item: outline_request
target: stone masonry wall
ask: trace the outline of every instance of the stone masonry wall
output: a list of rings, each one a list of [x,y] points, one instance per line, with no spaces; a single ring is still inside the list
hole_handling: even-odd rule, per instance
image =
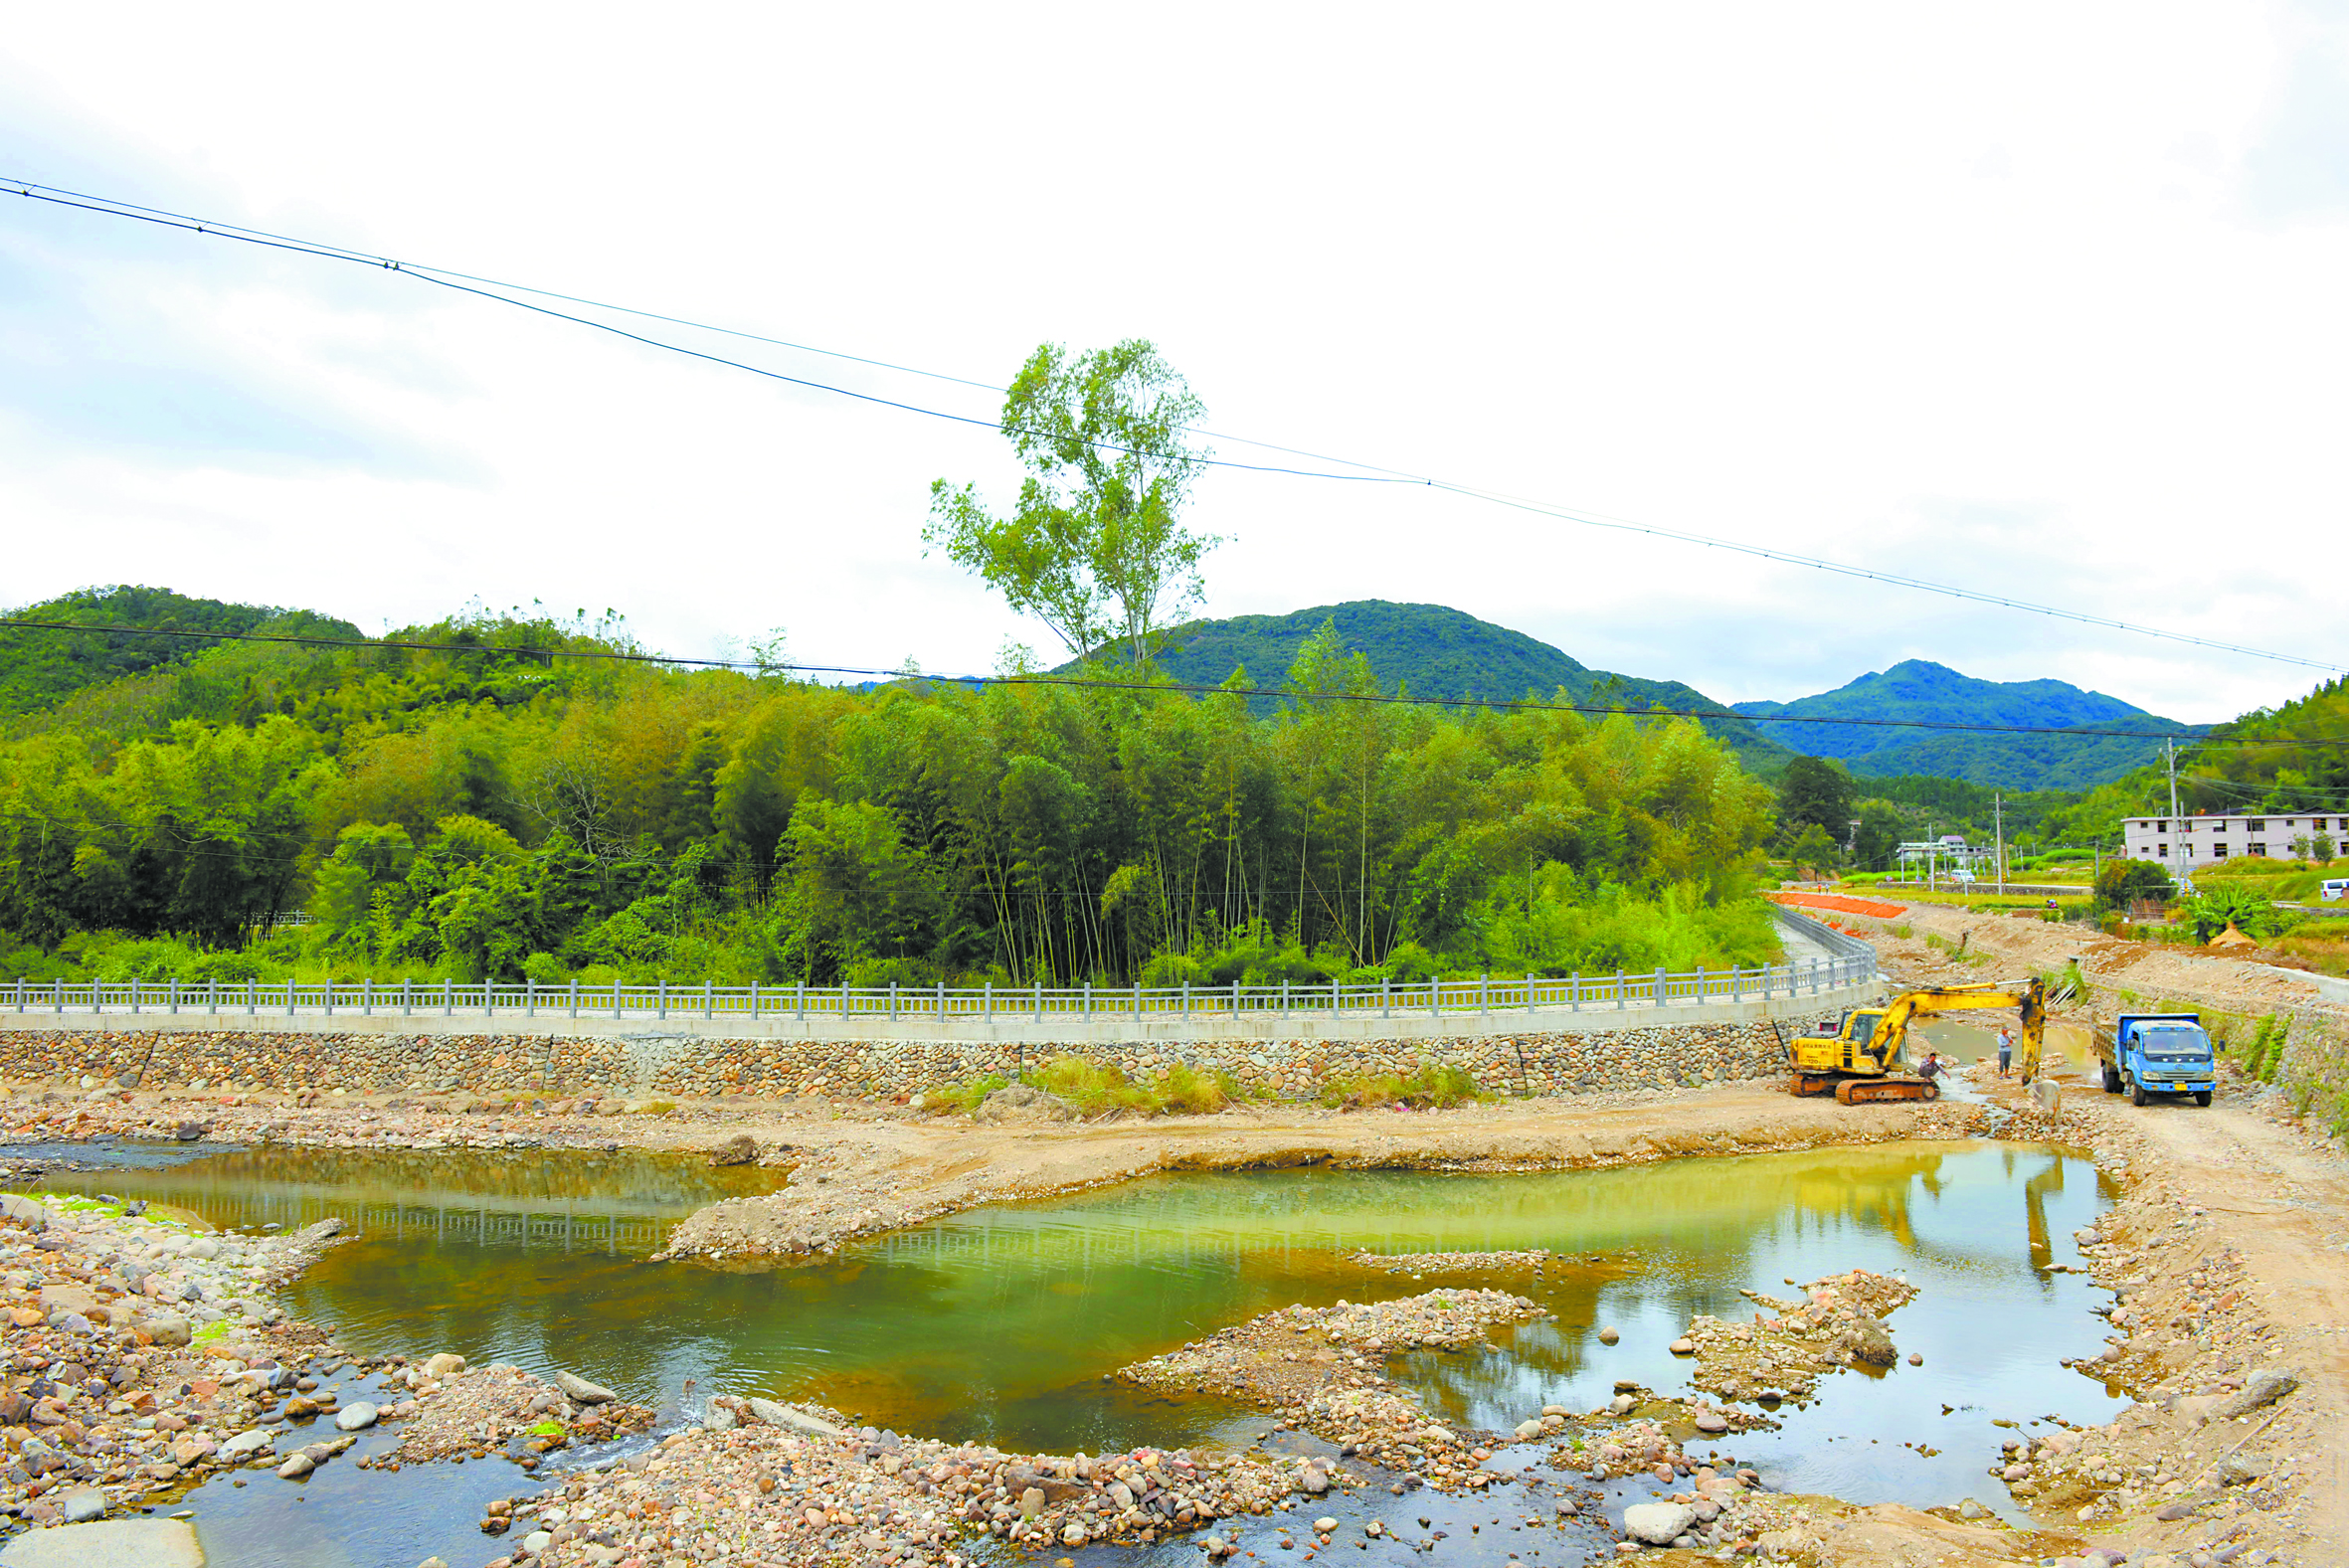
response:
[[[1771,1077],[1786,1071],[1784,1047],[1771,1023],[1633,1027],[1600,1033],[1544,1033],[1433,1040],[1147,1043],[1066,1047],[973,1042],[803,1042],[658,1034],[590,1038],[519,1035],[364,1035],[316,1032],[0,1030],[0,1075],[9,1080],[183,1087],[194,1083],[279,1091],[550,1092],[701,1097],[725,1094],[893,1098],[990,1074],[1013,1076],[1052,1057],[1075,1054],[1147,1080],[1179,1061],[1287,1097],[1311,1096],[1328,1075],[1408,1074],[1424,1063],[1465,1067],[1484,1090],[1500,1094],[1564,1095]],[[1809,1018],[1779,1021],[1788,1036],[1809,1026]]]

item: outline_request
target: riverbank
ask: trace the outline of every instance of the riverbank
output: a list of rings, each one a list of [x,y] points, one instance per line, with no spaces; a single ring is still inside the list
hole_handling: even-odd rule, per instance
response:
[[[1261,1104],[1211,1118],[989,1127],[894,1106],[822,1099],[641,1103],[25,1089],[0,1101],[0,1120],[54,1163],[90,1137],[122,1136],[359,1148],[643,1148],[715,1152],[738,1136],[795,1179],[781,1194],[714,1205],[678,1231],[672,1254],[766,1269],[936,1214],[1170,1171],[1310,1165],[1453,1171],[1560,1170],[1983,1132],[2090,1149],[2124,1188],[2118,1209],[2081,1244],[2098,1280],[2124,1291],[2115,1355],[2080,1370],[2138,1398],[2118,1422],[2072,1429],[2018,1411],[2013,1454],[1982,1453],[1983,1486],[2011,1485],[2045,1528],[2022,1532],[1963,1515],[1961,1497],[1934,1511],[1752,1492],[1732,1510],[1733,1539],[1819,1563],[1893,1563],[1923,1550],[1952,1563],[2037,1562],[2098,1545],[2241,1563],[2349,1561],[2339,1535],[2341,1371],[2324,1327],[2349,1319],[2332,1238],[2349,1206],[2338,1161],[2283,1119],[2273,1092],[2235,1083],[2211,1109],[2124,1106],[2072,1081],[2054,1118],[1995,1080],[1979,1086],[1984,1102],[1849,1109],[1752,1085],[1474,1105],[1447,1112],[1353,1111]],[[1269,1522],[1307,1506],[1295,1455],[1260,1473],[1219,1450],[1132,1450],[1100,1460],[1013,1453],[860,1430],[832,1440],[719,1403],[652,1457],[592,1476],[567,1475],[483,1549],[509,1555],[544,1529],[538,1557],[553,1565],[698,1557],[724,1543],[740,1562],[956,1562],[977,1536],[1066,1548],[1069,1529],[1136,1542],[1173,1533],[1226,1531],[1224,1504]],[[594,1412],[574,1402],[530,1411],[543,1386],[492,1413],[506,1449],[542,1420],[571,1430]],[[413,1370],[421,1415],[473,1373]],[[314,1377],[321,1350],[253,1345],[257,1360]],[[2264,1372],[2289,1372],[2299,1386],[2242,1415],[2220,1414],[2229,1400],[2278,1387]],[[1329,1455],[1325,1475],[1353,1477],[1383,1495],[1387,1474]],[[416,1447],[390,1463],[438,1463],[479,1451],[457,1443]],[[247,1415],[218,1407],[201,1432],[216,1442]],[[1674,1475],[1691,1507],[1724,1498],[1692,1485],[1694,1468]],[[1307,1550],[1319,1536],[1297,1515],[1286,1533]],[[757,1235],[735,1217],[747,1212],[788,1228]]]

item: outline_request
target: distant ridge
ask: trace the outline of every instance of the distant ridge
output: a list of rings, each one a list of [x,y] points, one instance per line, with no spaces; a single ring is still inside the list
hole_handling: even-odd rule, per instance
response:
[[[1187,684],[1218,685],[1242,665],[1259,688],[1275,689],[1285,680],[1302,644],[1330,620],[1351,649],[1364,653],[1383,691],[1405,687],[1412,696],[1430,699],[1547,700],[1563,689],[1572,701],[1620,705],[1635,714],[1656,706],[1726,711],[1729,706],[1678,681],[1657,680],[1591,669],[1548,643],[1448,607],[1370,600],[1314,607],[1283,615],[1247,615],[1191,622],[1174,628],[1157,662],[1167,673]],[[1705,721],[1705,729],[1733,747],[1748,768],[1773,774],[1794,754],[1747,722],[1730,718]]]
[[[2003,787],[2083,789],[2120,778],[2159,755],[2162,742],[2150,739],[1923,732],[1841,724],[1776,723],[1767,727],[1772,738],[1805,754],[1840,759],[1860,776],[1930,775]],[[2151,730],[2191,740],[2209,730],[2158,716],[2116,698],[2052,679],[2005,683],[1980,680],[1927,660],[1907,660],[1881,672],[1871,672],[1833,691],[1785,702],[1751,701],[1734,704],[1736,712],[1757,717],[1923,720],[1959,723]]]

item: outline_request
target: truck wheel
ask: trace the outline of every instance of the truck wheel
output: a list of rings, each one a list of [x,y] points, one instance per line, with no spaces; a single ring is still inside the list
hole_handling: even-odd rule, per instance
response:
[[[2194,1094],[2196,1106],[2206,1108],[2211,1105],[2213,1098],[2212,1091],[2201,1091]]]
[[[2141,1084],[2132,1079],[2128,1085],[2132,1105],[2142,1107],[2146,1105],[2148,1098],[2145,1090]]]
[[[2115,1067],[2107,1063],[2102,1065],[2102,1090],[2108,1094],[2118,1094],[2123,1087],[2121,1075]]]

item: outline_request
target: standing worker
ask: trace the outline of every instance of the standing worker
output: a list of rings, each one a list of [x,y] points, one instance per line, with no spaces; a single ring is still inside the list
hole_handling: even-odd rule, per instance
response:
[[[2011,1030],[2002,1025],[1997,1040],[1998,1073],[2002,1079],[2009,1076],[2014,1040]]]

